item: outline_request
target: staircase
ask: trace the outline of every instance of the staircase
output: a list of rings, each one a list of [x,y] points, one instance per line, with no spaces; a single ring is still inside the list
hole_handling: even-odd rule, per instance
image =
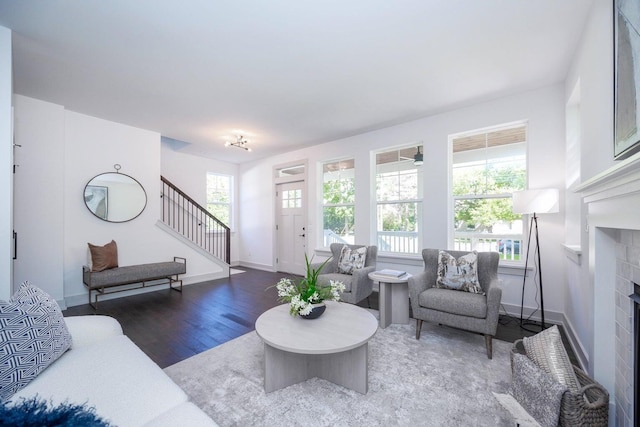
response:
[[[162,222],[167,226],[203,250],[230,265],[230,229],[213,215],[161,175],[162,187],[161,193],[162,203]]]

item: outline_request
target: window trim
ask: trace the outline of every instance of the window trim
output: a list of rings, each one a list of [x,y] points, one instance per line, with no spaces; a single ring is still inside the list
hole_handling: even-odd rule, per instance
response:
[[[478,135],[521,127],[525,127],[525,140],[516,143],[525,143],[525,189],[528,188],[529,154],[529,124],[528,120],[520,120],[492,126],[489,126],[472,130],[450,134],[448,136],[448,157],[449,161],[448,176],[448,193],[449,197],[448,212],[448,247],[455,248],[456,233],[454,220],[455,216],[455,207],[456,201],[463,200],[479,200],[512,198],[512,193],[477,194],[459,195],[453,195],[454,180],[453,176],[454,166],[454,158],[453,143],[455,139],[463,138]],[[526,254],[526,250],[525,245],[528,240],[528,215],[522,215],[523,230],[521,235],[514,235],[522,239],[515,238],[511,240],[520,240],[520,259],[516,260],[500,259],[500,264],[506,268],[511,268],[520,269],[524,267]],[[486,147],[481,150],[485,150],[492,147]],[[501,236],[498,232],[494,234]]]
[[[356,223],[356,204],[357,194],[355,190],[356,188],[356,160],[355,156],[349,156],[328,160],[318,162],[319,181],[319,215],[320,221],[318,221],[318,239],[320,244],[320,248],[328,248],[331,246],[325,246],[324,212],[325,208],[350,207],[353,209],[353,226],[355,231]],[[325,204],[324,183],[324,166],[328,164],[344,162],[346,161],[353,161],[353,178],[354,194],[353,203],[333,203]]]
[[[234,176],[230,174],[214,172],[206,171],[206,179],[210,175],[220,176],[225,177],[229,179],[229,203],[221,202],[209,202],[208,193],[209,188],[208,183],[208,178],[205,182],[205,207],[208,212],[208,205],[221,205],[228,206],[229,210],[229,222],[228,226],[230,231],[234,232],[234,223],[235,225],[234,216],[235,207],[234,186]]]
[[[409,149],[413,149],[419,146],[424,155],[425,145],[423,141],[413,141],[413,142],[396,146],[385,147],[371,152],[371,160],[372,164],[371,171],[372,176],[371,183],[372,207],[373,205],[371,227],[373,240],[378,247],[378,252],[379,256],[404,257],[420,257],[423,243],[424,199],[424,189],[425,191],[423,166],[411,164],[413,167],[405,169],[397,169],[381,172],[383,174],[391,172],[399,173],[411,171],[417,175],[417,191],[421,198],[402,199],[378,200],[377,188],[378,180],[378,169],[377,158],[378,154]],[[406,203],[414,203],[418,205],[417,210],[418,220],[417,218],[416,244],[417,252],[399,252],[385,251],[379,243],[379,233],[384,233],[384,231],[378,229],[378,207],[381,205],[408,204]],[[399,159],[398,161],[382,164],[387,165],[400,163]],[[413,161],[407,157],[403,162],[410,163]]]

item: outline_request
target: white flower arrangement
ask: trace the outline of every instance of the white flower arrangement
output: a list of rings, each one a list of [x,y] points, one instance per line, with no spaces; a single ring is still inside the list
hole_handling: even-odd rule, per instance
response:
[[[290,315],[295,316],[300,315],[305,316],[311,313],[314,304],[318,304],[326,300],[340,301],[340,292],[344,292],[345,288],[343,282],[331,280],[328,286],[318,286],[317,282],[318,276],[322,268],[329,260],[325,261],[319,268],[315,269],[311,268],[310,262],[305,254],[306,270],[308,274],[297,283],[288,278],[282,278],[275,286],[277,290],[279,301],[290,303]]]
[[[340,301],[340,292],[344,292],[345,288],[343,282],[331,280],[328,286],[320,287],[303,279],[297,285],[290,278],[282,278],[276,285],[280,302],[290,302],[290,315],[308,315],[313,308],[313,305],[327,300]]]

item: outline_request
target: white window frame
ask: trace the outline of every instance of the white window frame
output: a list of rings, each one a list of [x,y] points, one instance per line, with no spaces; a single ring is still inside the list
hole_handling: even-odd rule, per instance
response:
[[[228,210],[229,218],[229,224],[227,224],[230,230],[234,230],[234,179],[233,175],[221,173],[213,172],[207,172],[206,178],[206,182],[205,186],[206,188],[206,192],[205,196],[206,200],[205,208],[208,210],[209,205],[213,205],[226,206]],[[209,176],[212,176],[228,178],[229,182],[229,190],[228,198],[229,202],[209,201]]]
[[[424,144],[419,141],[414,143],[397,147],[387,147],[373,153],[372,160],[372,191],[374,206],[372,228],[375,244],[378,248],[378,253],[397,256],[415,256],[420,254],[422,247],[422,232],[424,209],[424,189],[422,165],[418,166],[414,165],[413,157],[417,151],[417,146],[421,147],[419,152],[424,153]],[[407,164],[405,168],[394,166],[388,166],[389,171],[382,173],[395,172],[400,173],[404,170],[415,170],[417,185],[417,197],[408,199],[400,199],[378,200],[377,184],[378,180],[378,172],[377,155],[384,153],[390,153],[398,150],[398,157],[404,159],[382,165],[394,165]],[[379,206],[384,205],[402,204],[413,203],[417,204],[416,209],[415,232],[387,232],[378,229],[378,219]],[[409,248],[414,250],[388,250],[394,246],[401,248]],[[386,240],[380,235],[387,235]],[[409,233],[409,236],[403,235]]]
[[[321,247],[328,248],[331,243],[343,243],[354,244],[355,240],[344,239],[344,236],[337,235],[332,239],[326,235],[327,231],[324,228],[325,217],[324,219],[325,208],[350,207],[353,209],[353,228],[354,230],[353,239],[355,239],[355,235],[356,219],[355,215],[357,194],[355,194],[355,158],[351,157],[347,158],[337,159],[321,162],[319,166],[320,175],[319,184],[320,185],[319,194],[321,199],[320,214],[319,234],[321,241]],[[338,163],[338,164],[343,163],[353,163],[353,175],[354,197],[352,203],[324,203],[325,198],[324,189],[324,180],[325,176],[324,169],[326,165]],[[327,239],[331,240],[327,243]]]
[[[512,192],[481,194],[453,195],[453,188],[454,184],[453,173],[455,166],[453,152],[453,141],[462,137],[492,133],[492,132],[520,127],[525,127],[525,172],[525,177],[528,177],[528,121],[518,121],[456,134],[449,135],[449,154],[451,159],[449,168],[450,180],[449,193],[451,199],[449,217],[450,230],[449,247],[455,250],[474,250],[474,243],[466,244],[455,241],[460,238],[460,233],[456,231],[456,226],[454,222],[456,202],[462,200],[485,199],[512,199]],[[515,265],[523,265],[526,254],[525,246],[528,230],[526,226],[529,217],[522,215],[522,232],[517,234],[509,234],[492,233],[488,234],[470,233],[468,238],[477,239],[482,246],[479,250],[486,250],[497,251],[502,246],[500,263]],[[519,254],[519,259],[514,259],[516,250]],[[514,249],[517,241],[520,250]],[[500,240],[506,241],[499,246]],[[526,182],[522,190],[527,188]],[[483,151],[487,150],[486,146]]]

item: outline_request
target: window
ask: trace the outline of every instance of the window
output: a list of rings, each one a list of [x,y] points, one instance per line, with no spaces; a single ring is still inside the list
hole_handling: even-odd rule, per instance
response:
[[[283,167],[276,169],[276,178],[286,178],[299,177],[305,175],[305,165],[296,165],[292,166]]]
[[[354,216],[355,208],[355,188],[354,159],[323,163],[323,244],[326,248],[332,243],[344,243],[353,244],[355,228]]]
[[[282,193],[282,209],[298,208],[302,208],[302,190],[298,189],[293,190],[284,190]]]
[[[233,185],[233,177],[229,175],[218,174],[207,172],[207,203],[206,207],[209,212],[219,220],[231,228],[231,221]]]
[[[382,152],[376,154],[376,229],[378,251],[384,252],[418,254],[421,247],[420,229],[422,214],[422,167],[414,165],[414,157],[422,145]]]
[[[454,250],[499,251],[502,260],[519,261],[522,252],[523,228],[522,215],[512,213],[512,192],[526,189],[526,124],[520,123],[452,136],[452,184],[454,220]]]

